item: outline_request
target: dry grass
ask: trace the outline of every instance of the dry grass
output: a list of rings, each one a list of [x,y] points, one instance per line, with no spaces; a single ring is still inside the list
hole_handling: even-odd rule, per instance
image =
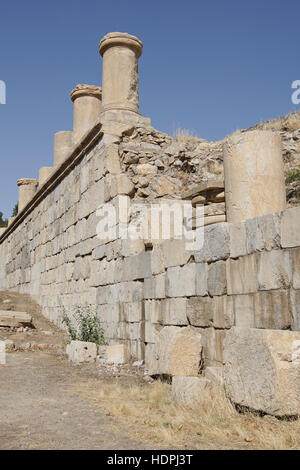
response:
[[[76,386],[75,392],[92,401],[95,408],[108,414],[127,429],[136,438],[171,448],[205,449],[300,449],[300,421],[287,422],[278,420],[273,417],[261,417],[251,413],[239,414],[226,398],[222,392],[218,391],[201,406],[184,406],[174,402],[171,393],[171,386],[165,383],[157,382],[151,385],[145,385],[123,386],[117,383],[105,383],[97,381],[89,381]]]
[[[194,131],[191,131],[191,130],[178,127],[173,132],[173,136],[176,140],[184,142],[193,141],[202,142],[205,140],[200,138],[199,138]]]

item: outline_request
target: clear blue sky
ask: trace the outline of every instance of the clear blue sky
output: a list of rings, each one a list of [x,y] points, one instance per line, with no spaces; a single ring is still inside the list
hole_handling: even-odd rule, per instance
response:
[[[219,139],[239,128],[246,128],[261,120],[266,120],[300,109],[291,103],[291,83],[300,78],[300,26],[300,0],[150,0],[84,0],[12,1],[0,3],[0,79],[7,83],[7,105],[0,105],[0,144],[1,166],[0,210],[9,217],[17,198],[16,179],[23,177],[37,177],[39,166],[52,166],[53,134],[59,130],[72,130],[72,105],[68,94],[77,83],[101,84],[101,64],[98,48],[99,41],[107,32],[116,31],[127,32],[138,36],[144,43],[144,51],[140,63],[140,102],[143,115],[151,117],[153,126],[168,133],[172,133],[174,126],[191,129],[200,137],[212,140]]]

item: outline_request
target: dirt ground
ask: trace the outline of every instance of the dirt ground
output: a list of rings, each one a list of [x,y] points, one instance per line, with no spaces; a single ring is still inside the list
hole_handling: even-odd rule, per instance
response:
[[[18,450],[31,449],[139,449],[153,448],[133,439],[111,417],[94,410],[90,401],[80,397],[72,391],[77,382],[100,378],[108,381],[101,367],[94,364],[75,366],[69,363],[65,356],[59,356],[52,352],[14,352],[7,354],[7,364],[0,367],[0,450],[14,449]],[[128,379],[120,377],[123,381]],[[138,379],[132,378],[133,382]]]

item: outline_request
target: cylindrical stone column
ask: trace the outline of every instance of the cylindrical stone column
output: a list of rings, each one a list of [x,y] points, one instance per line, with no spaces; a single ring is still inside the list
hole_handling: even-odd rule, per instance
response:
[[[249,131],[228,138],[223,147],[226,209],[227,221],[232,223],[236,223],[251,218],[283,210],[286,208],[286,195],[281,140],[280,136],[270,131]]]
[[[21,212],[22,210],[34,196],[35,195],[38,184],[36,179],[33,179],[25,178],[23,179],[19,179],[17,182],[19,189],[19,191],[18,212]]]
[[[99,45],[99,51],[103,59],[102,89],[103,93],[103,111],[112,110],[128,110],[139,114],[139,90],[138,67],[138,60],[142,53],[143,43],[136,37],[126,33],[114,32],[104,36]]]
[[[44,183],[48,178],[52,172],[53,171],[53,167],[41,167],[39,171],[39,186],[42,186]]]
[[[61,164],[67,157],[70,153],[73,143],[72,139],[73,137],[73,132],[71,131],[61,131],[54,134],[54,167],[60,166]]]
[[[73,123],[73,142],[76,144],[80,142],[82,138],[95,124],[99,120],[102,109],[102,90],[100,87],[84,84],[80,84],[73,89],[70,96],[74,104]]]

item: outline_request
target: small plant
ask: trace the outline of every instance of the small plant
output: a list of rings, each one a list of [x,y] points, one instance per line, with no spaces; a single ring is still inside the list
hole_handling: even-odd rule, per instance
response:
[[[78,305],[74,307],[74,313],[70,316],[64,308],[62,318],[62,322],[66,327],[68,332],[72,340],[78,340],[82,341],[95,343],[99,345],[105,344],[104,331],[101,326],[99,317],[96,311],[92,307],[91,305],[86,304],[82,306]]]
[[[296,181],[300,181],[300,167],[298,168],[297,168],[286,171],[286,184],[288,184],[292,183]]]

